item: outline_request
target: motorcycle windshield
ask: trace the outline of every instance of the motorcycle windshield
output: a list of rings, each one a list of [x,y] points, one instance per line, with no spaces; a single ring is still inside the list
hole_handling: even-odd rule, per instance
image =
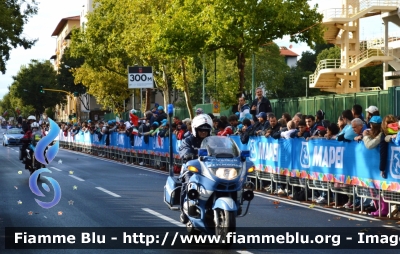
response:
[[[209,136],[202,141],[201,145],[201,149],[206,149],[207,151],[208,156],[219,158],[233,158],[238,157],[240,153],[238,148],[234,141],[231,138],[223,136]]]

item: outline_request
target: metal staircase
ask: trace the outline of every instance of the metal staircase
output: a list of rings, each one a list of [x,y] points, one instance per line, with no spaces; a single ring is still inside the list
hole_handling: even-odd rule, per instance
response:
[[[396,11],[400,5],[400,0],[366,0],[362,1],[356,0],[347,0],[345,5],[341,8],[330,9],[324,12],[324,18],[322,22],[326,29],[324,35],[324,39],[328,42],[341,47],[341,60],[337,59],[327,59],[319,62],[315,72],[309,76],[309,84],[311,88],[319,88],[325,91],[340,93],[356,92],[360,92],[359,77],[359,69],[363,67],[380,64],[384,62],[392,63],[395,69],[400,68],[400,38],[395,40],[399,42],[399,51],[392,49],[385,51],[381,40],[373,41],[368,41],[366,44],[359,41],[359,19],[391,12]]]

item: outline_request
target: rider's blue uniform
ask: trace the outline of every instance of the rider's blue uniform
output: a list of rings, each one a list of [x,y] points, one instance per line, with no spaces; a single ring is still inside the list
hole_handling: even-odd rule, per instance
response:
[[[191,135],[190,136],[184,139],[183,139],[178,151],[180,156],[184,161],[185,162],[192,159],[197,158],[197,149],[199,149],[202,141],[204,139],[196,138],[195,136]],[[183,210],[183,202],[185,197],[187,193],[186,187],[188,182],[189,182],[190,177],[194,174],[191,172],[187,171],[186,164],[183,164],[182,166],[180,178],[182,181],[181,197],[180,202],[181,206],[181,210]]]

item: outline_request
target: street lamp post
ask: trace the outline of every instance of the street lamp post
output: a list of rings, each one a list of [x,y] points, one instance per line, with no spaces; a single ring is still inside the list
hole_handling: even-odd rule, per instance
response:
[[[306,80],[306,98],[308,98],[308,78],[306,77],[301,78],[305,80]]]

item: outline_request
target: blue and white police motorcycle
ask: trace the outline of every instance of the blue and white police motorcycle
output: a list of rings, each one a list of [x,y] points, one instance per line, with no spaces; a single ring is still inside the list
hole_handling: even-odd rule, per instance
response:
[[[254,198],[254,184],[247,180],[247,174],[254,170],[254,164],[246,159],[249,155],[249,151],[240,151],[237,145],[231,138],[222,136],[209,136],[204,139],[198,152],[198,159],[188,161],[183,167],[186,167],[187,171],[194,173],[187,184],[187,194],[184,200],[183,207],[183,211],[187,216],[189,220],[186,225],[189,234],[199,234],[203,232],[207,234],[215,234],[220,236],[220,239],[226,239],[227,232],[236,232],[236,218],[246,216],[250,205],[250,201]],[[182,183],[178,177],[173,176],[169,176],[164,189],[164,200],[170,209],[175,210],[180,210],[180,196]],[[243,212],[244,204],[248,204]]]

